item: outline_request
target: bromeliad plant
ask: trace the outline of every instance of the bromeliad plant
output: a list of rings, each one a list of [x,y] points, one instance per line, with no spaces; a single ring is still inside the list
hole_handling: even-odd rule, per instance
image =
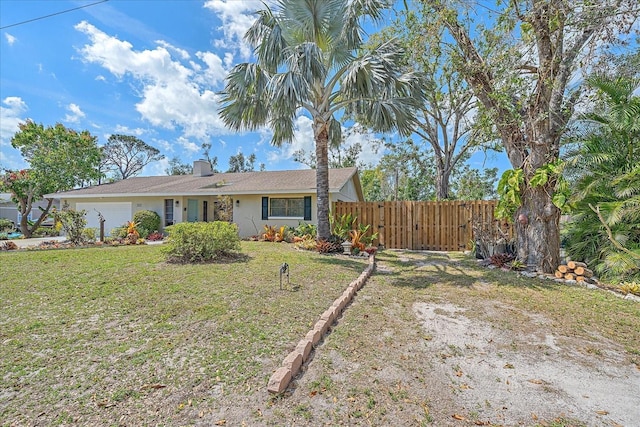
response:
[[[289,230],[287,226],[281,226],[276,233],[275,238],[275,242],[281,242],[285,241],[288,242],[290,234]]]
[[[136,243],[140,237],[140,235],[137,229],[137,228],[139,224],[133,221],[128,221],[126,225],[127,232],[126,243],[131,244],[136,244]]]
[[[264,241],[274,242],[276,238],[277,231],[275,226],[265,225],[264,226],[264,231],[261,236]]]
[[[276,242],[288,242],[291,240],[292,232],[288,226],[280,226],[278,229],[276,226],[264,225],[264,231],[261,236],[263,241]]]

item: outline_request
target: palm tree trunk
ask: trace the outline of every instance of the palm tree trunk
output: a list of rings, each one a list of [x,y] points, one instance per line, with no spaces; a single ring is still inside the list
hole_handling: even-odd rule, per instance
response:
[[[329,200],[328,142],[329,138],[328,131],[328,124],[315,119],[313,127],[316,149],[316,174],[317,196],[317,211],[318,221],[317,238],[320,240],[328,240],[331,235],[329,216],[330,205]]]

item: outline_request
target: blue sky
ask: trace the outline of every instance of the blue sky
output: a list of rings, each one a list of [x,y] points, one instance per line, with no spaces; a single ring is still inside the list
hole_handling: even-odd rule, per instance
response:
[[[296,142],[279,148],[270,146],[270,130],[240,134],[225,128],[217,113],[219,107],[216,92],[222,89],[227,72],[237,63],[251,60],[249,47],[242,42],[242,36],[254,20],[253,12],[263,7],[261,1],[217,0],[173,0],[151,1],[139,0],[77,1],[39,0],[0,0],[0,96],[0,168],[13,169],[26,167],[19,152],[11,147],[10,140],[17,130],[17,124],[28,119],[47,125],[59,123],[77,130],[87,130],[97,137],[101,146],[114,133],[134,135],[160,150],[167,158],[146,167],[142,175],[164,175],[168,160],[177,155],[185,164],[202,157],[202,142],[212,143],[211,155],[217,156],[219,169],[227,170],[229,157],[238,153],[256,154],[258,163],[265,163],[267,170],[297,169],[306,167],[292,160],[292,153],[300,148],[308,152],[314,150],[310,120],[302,115],[297,121]],[[473,167],[506,167],[504,155],[478,154],[470,160]],[[367,148],[370,135],[354,135],[346,144],[360,142],[365,148],[361,160],[374,164],[381,155]],[[52,14],[56,15],[18,25],[12,25]]]

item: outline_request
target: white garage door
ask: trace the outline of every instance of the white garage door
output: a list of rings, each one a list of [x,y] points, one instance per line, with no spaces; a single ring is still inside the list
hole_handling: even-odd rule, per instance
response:
[[[109,235],[112,229],[123,225],[132,220],[132,204],[129,202],[107,202],[103,203],[76,203],[76,210],[86,210],[87,228],[97,228],[97,234],[99,237],[99,228],[100,226],[98,212],[102,214],[105,220],[105,235]]]

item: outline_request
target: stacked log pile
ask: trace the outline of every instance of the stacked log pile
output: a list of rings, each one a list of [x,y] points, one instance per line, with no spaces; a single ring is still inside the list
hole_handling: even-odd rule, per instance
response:
[[[595,283],[596,281],[592,270],[589,269],[586,264],[582,262],[573,261],[569,261],[565,264],[560,264],[554,274],[556,278],[560,279],[569,280],[580,282]]]

